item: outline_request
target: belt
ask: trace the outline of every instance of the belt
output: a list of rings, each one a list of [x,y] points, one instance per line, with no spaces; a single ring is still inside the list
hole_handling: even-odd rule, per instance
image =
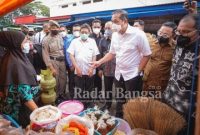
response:
[[[53,60],[60,61],[64,61],[65,60],[64,57],[65,56],[55,57],[50,56],[50,59]]]

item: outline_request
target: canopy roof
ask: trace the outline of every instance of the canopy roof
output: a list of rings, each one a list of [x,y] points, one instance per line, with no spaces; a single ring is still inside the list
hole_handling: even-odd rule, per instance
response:
[[[0,0],[0,17],[18,8],[22,6],[31,2],[32,1],[34,0]]]

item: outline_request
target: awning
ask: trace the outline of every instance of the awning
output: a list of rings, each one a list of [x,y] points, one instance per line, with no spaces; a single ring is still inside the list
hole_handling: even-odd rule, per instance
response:
[[[22,6],[31,2],[32,1],[34,0],[0,0],[0,17],[18,8]]]
[[[146,17],[152,17],[168,15],[183,15],[187,13],[185,9],[183,8],[183,4],[182,2],[181,3],[177,3],[162,5],[150,6],[134,8],[123,9],[126,10],[128,12],[128,16],[130,19]],[[81,14],[72,15],[74,19],[74,21],[67,22],[63,22],[62,24],[68,26],[72,25],[76,23],[80,23],[81,24],[85,22],[89,22],[95,18],[101,19],[102,21],[106,21],[111,20],[111,18],[113,10],[108,11],[97,12]],[[200,7],[200,2],[198,2],[198,7]]]

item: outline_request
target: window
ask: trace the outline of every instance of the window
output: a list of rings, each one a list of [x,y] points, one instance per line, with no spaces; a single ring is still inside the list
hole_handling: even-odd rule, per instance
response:
[[[84,5],[85,4],[90,4],[92,2],[90,1],[85,1],[81,3]]]
[[[77,6],[77,4],[75,3],[73,3],[73,6]]]
[[[102,2],[104,0],[93,0],[94,3],[98,2]]]
[[[69,6],[67,5],[62,5],[62,8],[67,8]]]

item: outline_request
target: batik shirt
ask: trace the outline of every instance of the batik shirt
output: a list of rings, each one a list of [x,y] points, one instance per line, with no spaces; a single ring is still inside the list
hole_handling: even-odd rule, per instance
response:
[[[190,104],[190,95],[192,94],[192,98],[195,99],[196,92],[197,88],[198,64],[198,53],[196,57],[195,54],[196,42],[192,44],[185,47],[179,46],[176,47],[173,59],[173,61],[169,80],[168,85],[164,93],[164,100],[171,106],[176,110],[186,116],[188,116],[189,112],[190,105],[194,106],[194,103]],[[192,93],[192,88],[194,90]],[[197,52],[199,51],[198,49]],[[195,63],[196,60],[196,65]]]

